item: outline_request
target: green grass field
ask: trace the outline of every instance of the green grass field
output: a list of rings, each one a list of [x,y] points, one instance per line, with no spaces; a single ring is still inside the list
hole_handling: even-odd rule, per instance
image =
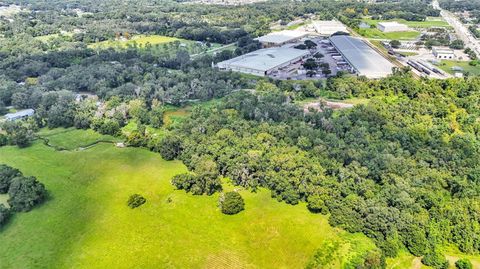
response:
[[[471,66],[468,61],[456,61],[442,60],[441,65],[437,66],[448,73],[453,74],[460,71],[454,71],[453,72],[452,67],[457,66],[463,68],[463,71],[460,73],[469,73],[472,75],[480,75],[480,66]]]
[[[168,43],[176,41],[180,41],[180,39],[172,37],[163,36],[157,35],[152,35],[148,36],[144,35],[137,35],[128,40],[109,40],[91,44],[88,46],[91,48],[99,48],[103,49],[108,48],[125,48],[130,45],[132,46],[136,44],[139,47],[144,47],[148,43],[154,45]]]
[[[37,134],[41,137],[48,140],[49,143],[60,149],[72,150],[80,148],[89,146],[95,143],[100,141],[107,142],[117,142],[121,140],[108,135],[102,135],[92,130],[81,130],[73,128],[63,129],[64,128],[48,129],[44,128]]]
[[[403,19],[381,20],[374,20],[367,18],[363,19],[363,21],[371,25],[375,25],[376,26],[379,22],[394,21],[404,24],[412,28],[423,28],[440,27],[451,28],[451,26],[446,21],[441,18],[431,17],[430,17],[426,19],[428,20],[422,21],[407,21]]]
[[[5,163],[21,170],[27,176],[33,175],[46,185],[50,198],[42,205],[27,213],[17,213],[0,232],[0,268],[301,268],[308,262],[317,248],[326,242],[336,241],[341,243],[341,265],[360,252],[373,248],[372,242],[359,234],[352,235],[328,225],[327,217],[309,213],[304,204],[293,206],[278,202],[271,198],[267,189],[256,193],[240,190],[246,201],[246,210],[235,216],[222,215],[218,207],[218,194],[211,196],[195,196],[173,189],[169,179],[174,175],[186,171],[182,163],[175,161],[163,161],[159,155],[143,149],[131,148],[116,148],[113,144],[102,143],[82,151],[58,151],[38,141],[28,148],[0,147],[0,163]],[[75,141],[95,141],[99,135],[83,131],[48,133],[45,129],[42,134],[56,137],[49,141],[55,146],[76,143],[71,149],[81,144]],[[126,206],[127,197],[136,192],[147,198],[147,204],[133,210]],[[233,189],[231,185],[225,184],[226,189]]]
[[[211,42],[210,47],[192,40],[188,40],[172,37],[156,35],[136,35],[128,40],[109,40],[91,44],[90,43],[89,48],[96,49],[106,49],[110,48],[117,49],[124,49],[130,47],[135,47],[139,49],[145,49],[148,43],[151,45],[151,52],[158,55],[175,55],[178,50],[181,49],[188,51],[192,55],[202,54],[219,48],[223,45]]]
[[[367,38],[379,39],[400,40],[414,40],[418,37],[420,36],[420,32],[414,31],[394,32],[386,33],[382,32],[376,28],[371,28],[367,29],[359,29],[358,32],[361,35]]]
[[[371,28],[369,29],[362,29],[358,30],[359,34],[367,38],[385,39],[396,40],[413,40],[420,36],[420,32],[412,30],[412,31],[385,33],[382,32],[376,28]],[[407,21],[403,19],[381,20],[373,20],[369,18],[365,18],[362,20],[370,25],[376,26],[379,22],[394,21],[404,24],[412,28],[419,28],[424,29],[434,27],[440,27],[451,28],[448,23],[444,20],[440,18],[434,18],[430,17],[425,21]]]

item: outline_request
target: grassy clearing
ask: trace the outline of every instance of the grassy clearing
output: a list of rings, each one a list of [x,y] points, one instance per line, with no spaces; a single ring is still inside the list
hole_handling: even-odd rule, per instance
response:
[[[107,142],[117,142],[121,140],[108,135],[103,135],[96,132],[92,130],[81,130],[73,128],[63,129],[64,128],[48,129],[44,128],[37,134],[42,138],[48,139],[49,144],[60,149],[72,150],[88,146],[100,141]]]
[[[395,21],[406,25],[412,28],[423,28],[440,27],[451,28],[451,26],[446,21],[441,18],[434,17],[430,17],[426,19],[428,20],[422,21],[407,21],[403,19],[380,20],[376,20],[365,18],[367,19],[363,19],[363,21],[371,25],[375,26],[380,22]]]
[[[163,161],[159,155],[142,149],[128,148],[119,149],[109,144],[100,144],[83,151],[56,151],[38,141],[28,148],[0,147],[0,162],[18,168],[26,175],[35,175],[46,185],[50,195],[49,201],[29,213],[18,213],[0,233],[0,268],[299,268],[304,266],[321,243],[333,240],[341,242],[343,251],[351,256],[372,247],[372,243],[362,235],[352,235],[328,225],[327,217],[309,213],[304,205],[292,206],[276,202],[265,189],[256,193],[240,190],[246,201],[246,210],[235,216],[222,215],[217,206],[218,196],[195,196],[174,190],[169,181],[173,175],[185,171],[185,167],[178,161]],[[126,206],[127,198],[134,193],[142,194],[147,200],[147,204],[133,210]],[[71,132],[56,133],[58,141],[75,140]],[[234,189],[231,185],[225,184],[226,189]]]
[[[398,40],[414,40],[420,36],[420,32],[414,31],[393,32],[387,33],[382,32],[379,30],[375,28],[371,28],[367,29],[359,29],[358,32],[361,35],[367,38],[381,39]]]
[[[9,197],[8,194],[0,194],[0,205],[3,205],[8,207],[8,205],[7,201]]]
[[[468,61],[456,61],[442,60],[440,65],[439,66],[441,69],[450,74],[453,74],[460,71],[453,71],[452,68],[453,67],[457,66],[462,68],[464,70],[460,72],[464,74],[466,73],[470,73],[470,75],[480,75],[480,66],[471,66]]]
[[[153,45],[168,43],[176,41],[180,41],[180,39],[172,37],[163,36],[157,35],[149,35],[151,36],[143,35],[137,35],[128,40],[109,40],[96,43],[88,45],[91,48],[97,49],[116,48],[126,48],[129,46],[133,46],[144,47],[148,44]]]
[[[91,44],[88,46],[93,49],[107,49],[111,48],[116,49],[125,49],[129,47],[135,47],[138,49],[147,49],[147,45],[149,45],[148,49],[154,54],[161,55],[175,55],[178,50],[186,50],[192,55],[207,53],[221,47],[221,45],[216,43],[211,43],[209,47],[202,43],[194,41],[165,36],[155,35],[137,35],[128,40],[109,40]]]
[[[399,253],[398,257],[394,258],[387,258],[387,269],[430,269],[433,267],[423,265],[421,262],[421,258],[413,256],[408,252],[404,250]],[[467,255],[462,253],[457,250],[453,249],[447,249],[444,251],[448,254],[445,255],[449,263],[449,269],[455,269],[455,263],[458,259],[462,258],[466,258],[470,260],[473,264],[473,268],[476,269],[480,268],[480,255]]]

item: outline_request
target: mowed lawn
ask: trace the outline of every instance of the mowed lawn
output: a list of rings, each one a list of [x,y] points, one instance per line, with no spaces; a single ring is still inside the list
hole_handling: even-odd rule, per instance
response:
[[[440,65],[438,67],[450,74],[454,74],[458,72],[465,74],[466,73],[470,73],[470,75],[480,75],[480,66],[471,66],[468,61],[442,60]],[[464,70],[462,71],[455,71],[451,69],[454,67],[460,67]]]
[[[328,225],[327,217],[309,213],[304,204],[293,206],[278,202],[271,198],[267,189],[256,193],[240,190],[246,201],[246,210],[235,216],[222,215],[218,207],[218,194],[211,196],[194,196],[173,188],[170,183],[171,176],[186,171],[183,164],[177,161],[164,161],[158,154],[135,148],[117,148],[112,144],[102,143],[81,151],[58,151],[38,141],[28,148],[0,147],[0,163],[5,163],[19,169],[26,175],[33,175],[46,185],[50,195],[49,201],[29,212],[16,214],[0,232],[0,268],[302,268],[321,244],[333,240],[341,242],[342,260],[347,259],[374,247],[372,242],[359,234],[352,235]],[[146,204],[136,209],[131,209],[125,205],[128,198],[133,193],[142,194],[147,200]],[[63,140],[60,133],[56,134],[58,141],[72,140],[78,134],[66,132]],[[227,189],[234,188],[225,184]]]
[[[392,32],[386,33],[382,32],[376,28],[370,28],[368,29],[359,29],[358,32],[361,35],[367,38],[379,39],[398,40],[414,40],[418,37],[420,36],[420,32],[416,31],[412,31]]]
[[[424,28],[439,27],[452,28],[445,20],[439,17],[429,17],[424,21],[409,21],[402,19],[380,20],[367,19],[363,19],[363,21],[371,25],[375,26],[380,22],[395,21],[399,23],[404,24],[412,28]]]

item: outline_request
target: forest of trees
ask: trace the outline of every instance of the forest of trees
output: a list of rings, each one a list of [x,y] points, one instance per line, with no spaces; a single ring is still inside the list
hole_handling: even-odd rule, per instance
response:
[[[312,211],[330,215],[330,223],[352,232],[362,232],[373,239],[387,257],[394,257],[403,246],[416,256],[424,256],[424,263],[442,269],[446,261],[440,252],[441,245],[454,244],[465,253],[478,253],[480,249],[480,204],[478,200],[480,193],[479,139],[480,129],[479,117],[480,78],[454,79],[443,81],[416,80],[407,74],[398,74],[394,77],[378,81],[369,81],[356,78],[332,79],[328,85],[343,95],[373,97],[369,104],[358,106],[351,110],[335,111],[323,107],[323,112],[304,114],[297,106],[289,102],[287,96],[273,85],[261,83],[256,94],[240,92],[230,96],[215,109],[196,109],[190,118],[171,132],[182,137],[175,147],[182,150],[177,155],[193,172],[206,161],[212,162],[220,175],[230,178],[235,184],[253,190],[259,187],[269,188],[273,198],[291,204],[306,201]]]
[[[27,120],[1,124],[0,145],[29,146],[39,128],[74,127],[80,129],[93,129],[103,134],[122,136],[121,128],[133,119],[138,125],[125,139],[127,146],[144,147],[158,153],[166,160],[180,159],[190,171],[173,177],[172,185],[198,196],[222,191],[221,177],[229,177],[234,184],[253,191],[263,187],[270,190],[273,199],[294,205],[304,201],[312,213],[329,215],[330,224],[352,232],[361,232],[374,240],[380,250],[371,254],[369,268],[382,268],[386,257],[395,257],[403,248],[417,256],[423,256],[423,262],[436,268],[444,268],[446,263],[441,247],[452,245],[464,253],[478,254],[480,250],[480,142],[480,78],[436,80],[416,79],[406,70],[396,70],[393,76],[378,80],[339,75],[324,81],[297,82],[256,79],[229,72],[217,72],[210,64],[256,49],[260,45],[251,38],[269,31],[270,22],[287,22],[306,14],[316,14],[319,18],[330,19],[336,16],[354,29],[364,15],[385,19],[425,20],[426,16],[438,16],[438,12],[422,1],[401,1],[373,4],[346,1],[284,1],[232,7],[203,5],[155,0],[125,1],[119,6],[117,1],[6,0],[6,4],[21,4],[36,12],[22,11],[12,21],[0,19],[0,106],[2,115],[8,107],[35,109],[35,115]],[[236,43],[236,50],[193,58],[183,49],[171,55],[160,55],[148,48],[134,48],[96,50],[86,47],[90,43],[111,39],[119,32],[138,34],[156,34],[217,43]],[[46,198],[45,188],[35,178],[22,176],[13,168],[0,165],[0,193],[9,192],[11,209],[0,205],[0,224],[4,223],[13,211],[27,211]],[[306,114],[296,101],[323,96],[336,99],[369,98],[369,103],[351,109],[334,111],[326,107]],[[218,104],[206,107],[197,106],[183,122],[163,127],[163,116],[166,106],[178,106],[221,98]],[[237,194],[229,194],[224,214],[234,214],[244,209],[243,199]],[[61,32],[75,33],[45,42],[36,38]],[[150,136],[146,126],[164,131],[165,136]],[[130,204],[136,206],[146,202],[135,195]]]
[[[13,213],[18,212],[25,212],[29,211],[45,200],[47,196],[47,192],[43,184],[38,181],[35,177],[26,177],[18,170],[6,165],[0,164],[0,194],[7,194],[9,198],[7,199],[8,207],[1,203],[0,204],[0,228],[6,223]]]

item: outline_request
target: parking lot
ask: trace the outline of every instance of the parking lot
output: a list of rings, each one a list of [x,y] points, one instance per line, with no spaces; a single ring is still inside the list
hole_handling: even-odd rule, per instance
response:
[[[285,47],[294,47],[301,44],[307,39],[313,41],[317,46],[314,48],[310,49],[310,57],[292,64],[286,67],[284,67],[271,73],[270,77],[278,79],[306,80],[311,79],[322,79],[337,75],[338,72],[343,71],[350,73],[353,73],[351,66],[347,63],[340,53],[336,50],[327,38],[321,37],[316,37],[314,38],[307,38],[296,43],[285,45]],[[314,74],[307,74],[308,71],[303,65],[308,58],[313,58],[318,65],[324,64],[328,64],[331,73],[327,75],[323,73],[321,68],[314,69]],[[319,53],[324,57],[316,58],[312,56]]]

